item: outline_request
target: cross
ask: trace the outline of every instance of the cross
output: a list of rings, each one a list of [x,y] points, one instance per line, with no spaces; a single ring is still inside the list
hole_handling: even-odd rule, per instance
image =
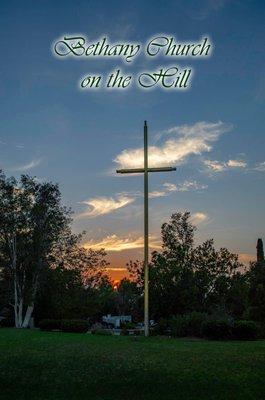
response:
[[[120,169],[115,171],[120,174],[137,173],[144,173],[144,328],[145,336],[149,336],[149,275],[148,256],[149,250],[148,235],[149,237],[148,228],[148,173],[153,172],[159,172],[174,171],[177,169],[174,167],[166,167],[152,168],[148,168],[148,130],[146,120],[144,123],[144,168],[126,169]]]

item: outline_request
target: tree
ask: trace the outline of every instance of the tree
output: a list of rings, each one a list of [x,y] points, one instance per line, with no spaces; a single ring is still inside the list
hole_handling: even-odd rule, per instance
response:
[[[106,260],[106,253],[104,249],[94,250],[83,247],[81,243],[84,232],[81,234],[72,234],[70,226],[66,226],[54,244],[49,259],[49,264],[51,268],[55,268],[59,267],[63,270],[75,270],[80,271],[82,282],[86,287],[95,287],[99,285],[104,277],[106,279],[105,268],[109,263]]]
[[[162,243],[162,250],[153,252],[149,268],[149,279],[150,313],[153,318],[167,317],[176,314],[181,314],[193,311],[202,311],[213,312],[219,309],[230,312],[232,308],[233,297],[236,293],[246,293],[245,278],[240,272],[243,267],[238,260],[238,256],[223,248],[215,250],[213,240],[208,240],[195,248],[194,243],[194,233],[196,229],[190,221],[190,212],[183,213],[179,212],[172,215],[169,222],[163,224],[161,229]],[[143,292],[143,264],[137,261],[129,263],[129,271]],[[233,313],[243,313],[245,306],[243,299],[238,302],[238,306],[233,309]]]
[[[111,301],[114,305],[113,288],[111,283],[105,272],[105,268],[108,264],[105,258],[106,254],[103,249],[97,250],[87,249],[83,247],[81,243],[83,234],[73,234],[69,226],[67,226],[53,246],[49,259],[49,268],[46,275],[38,298],[37,311],[37,319],[50,318],[60,319],[65,318],[80,318],[95,317],[102,314],[109,309]]]
[[[58,185],[48,182],[40,183],[35,179],[25,175],[21,176],[20,183],[13,178],[8,179],[1,171],[0,178],[0,251],[3,268],[8,273],[10,282],[11,300],[14,309],[15,323],[16,327],[27,327],[32,314],[37,293],[39,289],[39,284],[42,274],[48,267],[48,259],[54,245],[60,236],[61,233],[70,222],[69,211],[61,205],[61,197]]]
[[[115,298],[117,306],[117,311],[119,315],[125,315],[132,314],[137,320],[138,314],[138,307],[139,293],[139,289],[137,286],[136,282],[130,280],[124,277],[120,282],[115,293]]]
[[[218,250],[215,249],[213,239],[206,241],[200,245],[193,249],[190,260],[194,273],[194,277],[197,290],[197,305],[203,310],[211,310],[219,308],[227,312],[227,298],[229,295],[233,285],[236,281],[235,276],[237,273],[238,279],[238,283],[243,281],[239,279],[240,271],[243,270],[243,266],[239,261],[237,255],[230,253],[225,247]]]
[[[249,297],[248,318],[252,319],[256,321],[265,325],[265,266],[264,257],[261,261],[258,257],[258,261],[251,263],[250,268],[247,274],[247,278],[249,283]]]
[[[161,230],[162,243],[163,253],[167,258],[176,258],[182,261],[189,255],[189,253],[193,246],[194,240],[194,233],[197,228],[191,224],[190,219],[190,212],[186,211],[182,213],[178,212],[173,214],[172,215],[169,222],[162,225]]]

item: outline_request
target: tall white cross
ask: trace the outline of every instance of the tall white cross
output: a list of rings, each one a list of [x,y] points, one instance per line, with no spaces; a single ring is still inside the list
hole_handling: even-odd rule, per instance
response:
[[[149,271],[148,260],[149,248],[148,239],[149,235],[148,230],[148,172],[159,172],[174,171],[177,169],[174,167],[166,167],[152,168],[148,168],[148,133],[147,124],[145,120],[144,125],[144,168],[126,169],[120,169],[115,172],[123,174],[132,173],[144,173],[144,324],[145,336],[149,336]]]

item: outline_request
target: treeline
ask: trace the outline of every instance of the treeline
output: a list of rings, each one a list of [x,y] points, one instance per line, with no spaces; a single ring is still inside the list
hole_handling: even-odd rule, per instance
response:
[[[82,236],[73,234],[71,230],[71,211],[62,205],[60,192],[58,186],[50,182],[41,182],[23,174],[19,182],[0,173],[0,315],[6,317],[0,321],[0,325],[8,324],[18,327],[28,327],[33,315],[36,325],[42,320],[49,319],[60,320],[83,319],[89,320],[90,324],[100,321],[103,314],[131,314],[135,322],[143,321],[143,266],[141,261],[131,261],[128,265],[132,280],[123,279],[115,290],[105,270],[107,264],[105,250],[95,251],[83,248],[81,244]],[[210,332],[214,325],[220,330],[236,332],[238,323],[243,324],[245,330],[246,321],[254,321],[259,328],[260,335],[263,335],[265,322],[265,266],[262,248],[260,252],[259,262],[250,264],[247,268],[239,262],[237,255],[231,253],[225,248],[215,249],[213,240],[208,240],[196,247],[194,243],[195,227],[191,224],[189,212],[172,214],[170,221],[163,224],[161,229],[162,247],[160,251],[153,252],[150,263],[150,318],[157,322],[152,332],[165,333],[169,330],[177,336],[195,334],[199,335],[202,326]]]

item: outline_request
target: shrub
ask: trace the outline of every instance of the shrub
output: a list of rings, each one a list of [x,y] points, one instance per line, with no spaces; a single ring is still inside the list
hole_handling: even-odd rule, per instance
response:
[[[39,322],[39,328],[42,330],[47,331],[56,330],[60,330],[61,328],[61,322],[60,320],[50,319],[44,319]]]
[[[124,327],[123,327],[120,332],[121,337],[122,336],[126,336],[129,335],[129,331]]]
[[[120,327],[121,329],[125,328],[126,329],[133,329],[135,326],[136,325],[132,322],[121,322]]]
[[[150,332],[151,336],[164,335],[168,333],[168,323],[166,319],[162,318],[160,318],[155,326],[151,327]]]
[[[184,325],[185,327],[187,337],[188,336],[192,336],[201,337],[202,335],[202,324],[208,320],[208,315],[204,313],[194,311],[189,314],[187,314],[183,316],[185,321]]]
[[[78,319],[66,319],[61,321],[61,328],[63,332],[82,333],[87,332],[88,328],[88,323],[86,320]]]
[[[13,318],[11,317],[6,317],[8,318],[3,318],[0,322],[0,328],[14,327],[15,323]]]
[[[258,327],[256,323],[252,321],[242,320],[243,321],[239,321],[235,322],[233,329],[233,335],[235,339],[242,340],[255,340],[257,337],[258,331]]]
[[[258,323],[258,338],[261,339],[265,339],[265,324],[263,323]]]
[[[227,339],[232,338],[232,328],[229,322],[224,320],[209,320],[202,323],[202,335],[209,339],[218,340],[223,339]]]
[[[91,333],[94,334],[99,335],[108,336],[112,335],[112,332],[110,330],[98,329],[91,329]]]
[[[264,323],[265,321],[265,305],[263,306],[259,305],[261,306],[255,306],[249,307],[245,313],[245,316],[246,320],[250,320],[255,321],[260,323]]]
[[[173,337],[183,337],[187,335],[187,322],[185,316],[179,315],[177,315],[169,319],[169,326],[171,333]]]

